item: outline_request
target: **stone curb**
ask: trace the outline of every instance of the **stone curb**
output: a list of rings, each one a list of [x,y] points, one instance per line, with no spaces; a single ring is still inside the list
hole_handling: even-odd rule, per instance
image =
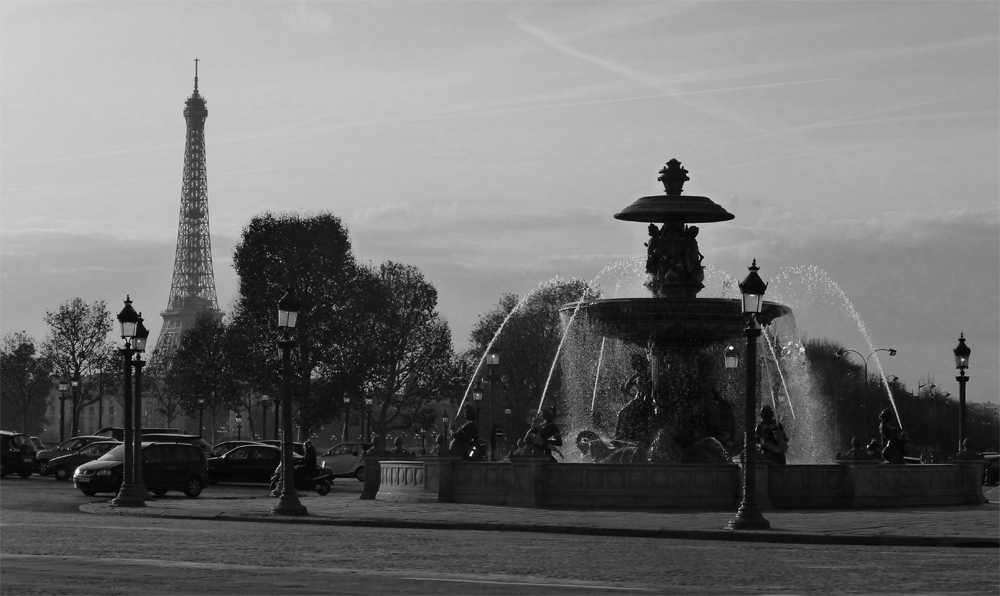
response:
[[[349,520],[325,518],[314,515],[300,517],[290,516],[278,516],[267,513],[233,513],[167,509],[150,507],[132,509],[118,508],[99,503],[89,503],[80,506],[81,512],[99,515],[118,515],[122,516],[269,523],[300,524],[353,527],[372,527],[408,529],[487,531],[566,534],[598,536],[645,538],[824,545],[882,546],[905,547],[975,547],[1000,548],[1000,537],[938,536],[813,534],[770,531],[697,530],[673,530],[584,526],[573,526],[561,524],[529,524],[505,522],[429,521],[398,520],[387,518],[361,518]]]

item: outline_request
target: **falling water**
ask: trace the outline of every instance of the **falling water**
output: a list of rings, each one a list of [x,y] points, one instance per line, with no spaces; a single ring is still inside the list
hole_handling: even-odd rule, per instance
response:
[[[537,412],[541,412],[552,377],[559,360],[559,357],[568,336],[569,332],[583,302],[591,290],[588,287],[581,296],[577,303],[569,320],[565,327],[550,368],[539,402]]]
[[[779,274],[773,279],[780,301],[800,312],[816,301],[815,297],[808,296],[823,286],[838,299],[833,305],[843,307],[846,313],[855,323],[870,350],[874,352],[875,348],[870,335],[858,312],[839,284],[833,281],[825,271],[815,266],[798,266],[794,267],[781,267]],[[901,428],[902,423],[897,406],[891,392],[886,376],[876,353],[874,358],[888,398]],[[798,291],[804,289],[807,295],[802,297]]]
[[[789,409],[793,419],[796,417],[792,402],[792,398],[788,390],[788,386],[777,355],[774,349],[771,338],[766,328],[764,328],[763,331],[765,339],[773,359],[788,403]],[[773,399],[773,392],[772,394],[772,401]]]

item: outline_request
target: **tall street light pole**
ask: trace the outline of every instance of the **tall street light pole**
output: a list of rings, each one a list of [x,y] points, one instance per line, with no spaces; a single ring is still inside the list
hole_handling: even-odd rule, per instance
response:
[[[136,430],[133,417],[132,376],[132,357],[134,353],[131,342],[136,337],[137,325],[139,318],[138,314],[132,307],[132,303],[127,295],[124,307],[117,317],[121,327],[121,337],[126,341],[122,351],[124,366],[124,382],[123,386],[124,398],[124,439],[123,444],[124,458],[123,479],[119,493],[111,502],[112,506],[127,507],[144,507],[145,503],[136,486],[134,474],[135,469],[133,444],[135,439]]]
[[[67,398],[68,384],[66,381],[61,379],[59,382],[60,404],[60,414],[59,418],[60,424],[60,445],[65,439],[65,424],[64,420],[65,402]]]
[[[308,515],[307,509],[299,500],[294,484],[294,457],[292,448],[291,381],[291,352],[295,342],[290,337],[290,332],[295,326],[301,304],[292,288],[278,302],[278,326],[281,330],[282,337],[277,343],[282,353],[282,394],[281,405],[283,434],[281,438],[281,490],[278,501],[272,509],[272,514],[285,515]]]
[[[71,404],[71,430],[73,435],[77,435],[75,424],[76,417],[75,416],[75,405],[80,403],[81,380],[79,372],[76,372],[71,382],[71,395],[72,399]]]
[[[487,414],[487,429],[490,434],[490,446],[489,461],[498,461],[498,459],[495,454],[496,446],[496,439],[493,427],[493,417],[494,401],[492,398],[492,388],[495,380],[498,380],[496,376],[496,369],[500,361],[499,354],[495,353],[488,353],[486,361],[487,367],[487,373],[486,377],[488,389]]]
[[[756,319],[762,309],[763,297],[767,286],[757,273],[758,269],[755,259],[749,269],[750,273],[739,286],[742,296],[742,310],[747,320],[747,327],[743,330],[746,341],[746,379],[744,425],[744,445],[743,488],[742,501],[735,517],[729,521],[727,528],[735,530],[761,530],[770,528],[770,523],[762,514],[756,502],[756,444],[755,438],[756,400],[756,356],[757,340],[761,333]]]
[[[869,423],[868,410],[869,381],[868,378],[868,365],[870,358],[879,352],[888,352],[890,356],[896,356],[897,350],[890,348],[881,348],[873,351],[866,357],[862,354],[854,350],[846,349],[841,349],[836,352],[837,357],[845,358],[847,353],[853,353],[863,360],[864,366],[864,396],[863,419],[863,429],[859,436],[864,437],[864,445],[868,444]]]
[[[365,442],[372,442],[371,421],[371,411],[373,403],[373,399],[369,397],[364,398],[365,414],[362,422],[366,430],[364,432]],[[385,444],[383,447],[387,447]]]
[[[956,379],[959,383],[960,388],[959,401],[959,429],[958,427],[959,441],[958,450],[961,452],[964,446],[965,430],[966,406],[966,384],[969,379],[965,374],[965,370],[969,365],[969,360],[971,353],[971,349],[965,344],[964,333],[960,334],[958,346],[953,351],[956,367],[960,372]]]

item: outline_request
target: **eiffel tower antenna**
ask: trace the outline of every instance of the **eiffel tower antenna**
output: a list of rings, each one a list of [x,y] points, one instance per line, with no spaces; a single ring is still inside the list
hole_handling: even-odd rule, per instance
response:
[[[207,190],[204,126],[208,114],[206,101],[198,92],[198,59],[195,59],[194,92],[185,102],[186,136],[182,192],[174,267],[167,307],[162,313],[163,323],[154,354],[167,355],[173,352],[179,344],[181,336],[194,325],[199,315],[206,312],[221,320],[222,314],[218,306],[212,261]]]

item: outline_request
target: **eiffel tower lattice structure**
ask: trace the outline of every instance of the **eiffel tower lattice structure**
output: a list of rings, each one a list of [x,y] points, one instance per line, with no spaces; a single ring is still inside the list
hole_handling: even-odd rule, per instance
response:
[[[206,312],[219,319],[223,316],[218,305],[213,269],[209,223],[204,126],[208,114],[206,101],[198,92],[197,60],[195,61],[194,93],[186,101],[183,113],[186,121],[186,136],[182,193],[174,268],[167,308],[161,312],[163,323],[154,354],[164,356],[171,354],[178,347],[182,335],[194,325],[199,315]]]

